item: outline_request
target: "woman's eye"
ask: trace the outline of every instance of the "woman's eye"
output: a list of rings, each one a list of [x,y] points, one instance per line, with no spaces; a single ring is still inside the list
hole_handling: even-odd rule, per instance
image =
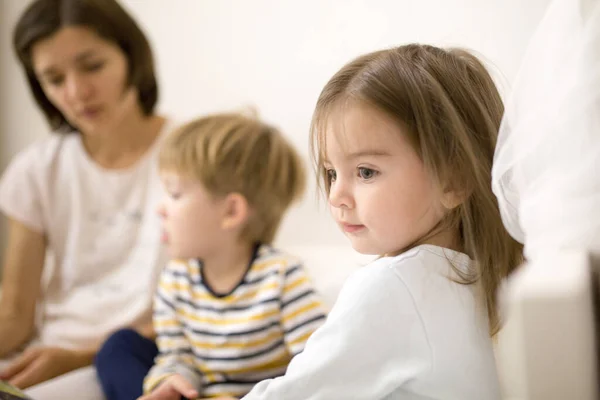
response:
[[[95,63],[92,63],[84,66],[84,70],[88,72],[95,72],[101,70],[104,66],[105,63],[103,62],[99,62]]]
[[[45,79],[47,84],[48,84],[52,86],[59,86],[63,83],[64,79],[64,78],[60,76],[55,76],[57,77],[49,77]]]

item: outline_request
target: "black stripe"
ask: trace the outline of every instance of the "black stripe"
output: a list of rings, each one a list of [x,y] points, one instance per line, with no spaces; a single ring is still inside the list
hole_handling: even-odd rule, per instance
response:
[[[161,291],[156,291],[155,294],[155,296],[161,300],[166,305],[172,310],[173,310],[174,312],[175,308],[174,304],[165,298],[160,292]]]
[[[326,315],[322,314],[318,316],[310,319],[299,324],[294,326],[291,328],[285,331],[285,335],[288,335],[301,328],[307,325],[317,321],[326,319]]]
[[[177,277],[185,279],[186,281],[195,286],[199,285],[201,284],[201,280],[199,279],[199,275],[197,280],[193,279],[196,277],[191,276],[187,273],[186,272],[172,271],[170,273],[172,277]]]
[[[187,355],[196,356],[190,348],[187,349],[183,349],[171,350],[166,352],[160,351],[159,352],[158,357],[163,356],[161,357],[167,356],[178,355],[182,354],[183,355]]]
[[[262,275],[257,277],[250,280],[246,277],[242,280],[239,286],[249,286],[261,283],[268,278],[279,275],[279,270],[270,270]],[[188,275],[187,273],[179,272],[172,272],[172,277],[181,278],[187,282],[194,286],[198,286],[203,285],[199,275],[197,279]],[[286,276],[287,276],[299,269],[298,265],[297,267],[291,269],[286,272]]]
[[[265,299],[258,302],[254,303],[244,306],[234,306],[221,308],[217,308],[205,305],[197,304],[190,300],[185,299],[178,296],[177,295],[176,300],[177,303],[183,303],[188,305],[197,310],[210,311],[218,313],[224,313],[238,311],[244,311],[250,309],[259,305],[262,305],[274,302],[275,303],[279,302],[279,297]]]
[[[278,341],[264,349],[254,353],[248,354],[242,356],[230,357],[213,357],[207,356],[200,354],[194,349],[192,349],[196,357],[204,361],[233,361],[246,360],[259,357],[266,354],[270,353],[280,347],[286,347],[283,339],[278,340]]]
[[[313,295],[315,294],[314,290],[310,289],[308,289],[308,290],[287,301],[282,303],[281,306],[283,308],[287,307],[300,300],[308,296]]]
[[[180,338],[178,337],[185,338],[187,341],[187,338],[183,332],[181,331],[177,331],[179,332],[162,332],[159,334],[158,335],[157,340],[163,337],[176,338]]]
[[[257,284],[262,282],[273,275],[279,275],[279,270],[274,270],[276,271],[269,271],[261,276],[260,276],[249,281],[248,280],[244,280],[243,284],[246,286]]]
[[[291,268],[286,271],[285,276],[288,277],[295,272],[301,269],[301,265],[299,264]]]

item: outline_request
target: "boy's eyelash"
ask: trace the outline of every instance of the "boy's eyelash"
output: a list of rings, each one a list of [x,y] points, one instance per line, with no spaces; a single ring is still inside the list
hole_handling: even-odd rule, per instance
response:
[[[327,181],[330,182],[334,181],[336,179],[337,175],[335,170],[331,168],[325,168],[325,173]]]
[[[370,180],[379,175],[381,173],[380,172],[371,168],[365,167],[358,167],[357,169],[357,173],[358,177],[364,180]]]

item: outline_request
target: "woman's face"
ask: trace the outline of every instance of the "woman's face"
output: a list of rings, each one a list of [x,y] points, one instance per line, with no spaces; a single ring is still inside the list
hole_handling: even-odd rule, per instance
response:
[[[128,64],[126,56],[117,45],[104,39],[89,28],[78,26],[63,27],[54,34],[35,43],[31,53],[34,72],[44,92],[51,103],[60,111],[70,124],[86,135],[97,135],[112,130],[124,117],[136,112],[141,113],[136,89],[128,89]]]

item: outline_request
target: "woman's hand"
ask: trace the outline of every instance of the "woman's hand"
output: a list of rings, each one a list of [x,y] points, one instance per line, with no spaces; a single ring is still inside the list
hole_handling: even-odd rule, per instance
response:
[[[15,315],[5,313],[0,315],[0,359],[6,358],[8,356],[12,353],[16,352],[28,342],[32,335],[33,331],[31,324],[27,321]],[[2,306],[0,302],[0,310]]]
[[[0,371],[0,379],[8,381],[12,385],[20,389],[24,389],[46,381],[72,371],[92,364],[95,351],[79,351],[60,348],[48,347],[39,347],[26,349],[18,358],[3,371]]]

